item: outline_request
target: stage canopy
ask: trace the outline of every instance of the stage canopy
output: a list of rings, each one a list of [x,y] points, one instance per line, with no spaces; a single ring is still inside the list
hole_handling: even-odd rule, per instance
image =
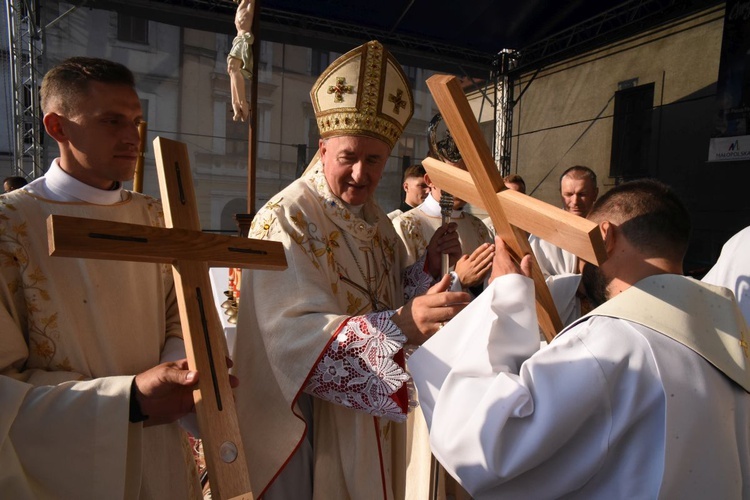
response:
[[[612,41],[719,2],[712,0],[573,0],[564,2],[501,0],[469,0],[454,2],[423,0],[330,0],[324,1],[260,0],[261,14],[260,39],[342,52],[369,39],[379,39],[404,63],[451,73],[486,78],[499,51],[507,48],[521,51],[519,69],[529,69]],[[236,5],[228,0],[89,0],[85,6],[113,8],[128,14],[189,27],[218,31],[230,22]]]

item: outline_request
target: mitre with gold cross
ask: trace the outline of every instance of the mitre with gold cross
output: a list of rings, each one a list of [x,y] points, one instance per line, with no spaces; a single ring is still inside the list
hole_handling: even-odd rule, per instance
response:
[[[172,265],[189,367],[200,372],[198,388],[193,394],[213,498],[252,500],[249,478],[226,362],[228,355],[226,341],[214,301],[208,270],[208,266],[233,267],[279,270],[287,267],[283,246],[280,242],[264,241],[201,232],[186,144],[161,138],[156,138],[154,142],[161,192],[167,227],[163,228],[53,215],[47,221],[50,255],[57,256],[167,263]]]
[[[413,114],[414,105],[409,83],[399,63],[381,43],[372,40],[344,54],[331,63],[315,82],[310,95],[322,139],[343,135],[364,135],[382,140],[393,148]]]
[[[540,327],[549,342],[562,328],[562,324],[538,263],[534,257],[524,231],[531,233],[574,254],[591,264],[600,265],[606,258],[606,251],[597,224],[514,190],[506,189],[503,181],[460,84],[454,76],[435,75],[427,80],[427,84],[468,169],[468,172],[431,158],[425,158],[423,164],[431,179],[439,188],[487,211],[498,235],[502,238],[517,261],[526,254],[532,255],[532,277],[535,283],[537,309]]]

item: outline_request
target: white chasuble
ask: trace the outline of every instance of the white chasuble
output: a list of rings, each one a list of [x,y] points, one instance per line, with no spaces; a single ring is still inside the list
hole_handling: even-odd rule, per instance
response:
[[[549,345],[539,350],[532,281],[517,274],[496,278],[489,288],[410,357],[409,364],[430,429],[433,451],[446,468],[476,499],[513,498],[750,498],[750,395],[729,377],[745,380],[748,372],[742,345],[744,327],[732,298],[681,276],[653,276],[636,284],[559,334]],[[664,331],[655,330],[656,323],[664,326]]]
[[[533,253],[545,277],[567,274],[579,273],[577,256],[553,244],[534,235],[529,235],[529,243]]]
[[[235,356],[235,373],[240,379],[237,397],[239,418],[255,497],[268,491],[269,484],[277,477],[291,489],[287,498],[346,498],[369,499],[402,498],[405,466],[403,426],[379,416],[395,420],[405,420],[408,398],[402,358],[404,337],[388,318],[404,301],[402,278],[406,256],[389,219],[372,198],[362,206],[358,216],[332,194],[319,167],[274,196],[254,218],[248,237],[282,241],[289,267],[284,271],[243,271]],[[311,451],[304,456],[298,477],[284,477],[293,453],[309,445]],[[299,476],[309,474],[307,483]]]
[[[176,423],[146,428],[128,421],[130,387],[134,375],[159,364],[162,350],[168,337],[182,337],[170,269],[155,264],[54,257],[48,255],[46,220],[50,213],[149,225],[160,225],[160,204],[151,198],[130,192],[122,202],[109,205],[45,200],[20,189],[0,198],[0,374],[16,380],[9,392],[2,388],[3,415],[10,408],[11,425],[2,421],[0,491],[9,498],[200,498],[195,465],[184,433]],[[16,400],[6,407],[7,396]]]
[[[534,235],[529,235],[529,244],[548,285],[560,317],[565,327],[582,316],[580,299],[577,293],[578,282],[580,281],[579,264],[577,256]]]
[[[745,318],[746,322],[750,324],[750,227],[747,227],[736,234],[726,242],[716,263],[703,278],[704,282],[726,287],[733,291]]]

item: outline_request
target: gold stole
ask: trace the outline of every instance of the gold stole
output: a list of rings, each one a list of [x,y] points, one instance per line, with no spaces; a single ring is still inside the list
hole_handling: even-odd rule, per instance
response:
[[[748,328],[732,292],[725,288],[704,283],[680,275],[664,274],[651,276],[640,281],[579,320],[574,325],[590,316],[605,316],[623,319],[645,326],[665,335],[696,352],[746,391],[750,393],[750,353]]]

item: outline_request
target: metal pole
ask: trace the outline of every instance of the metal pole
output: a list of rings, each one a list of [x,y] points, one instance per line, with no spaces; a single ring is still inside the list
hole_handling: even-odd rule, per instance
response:
[[[13,145],[13,164],[15,173],[30,179],[43,175],[41,136],[42,119],[39,98],[39,82],[37,66],[41,64],[42,50],[42,32],[39,28],[40,21],[38,0],[6,0],[6,10],[9,42],[12,95],[14,136]]]
[[[510,73],[516,66],[518,61],[518,52],[511,49],[504,49],[497,54],[497,77],[496,91],[498,96],[496,106],[496,138],[495,159],[500,168],[501,175],[504,177],[510,175],[513,115],[513,83]]]

